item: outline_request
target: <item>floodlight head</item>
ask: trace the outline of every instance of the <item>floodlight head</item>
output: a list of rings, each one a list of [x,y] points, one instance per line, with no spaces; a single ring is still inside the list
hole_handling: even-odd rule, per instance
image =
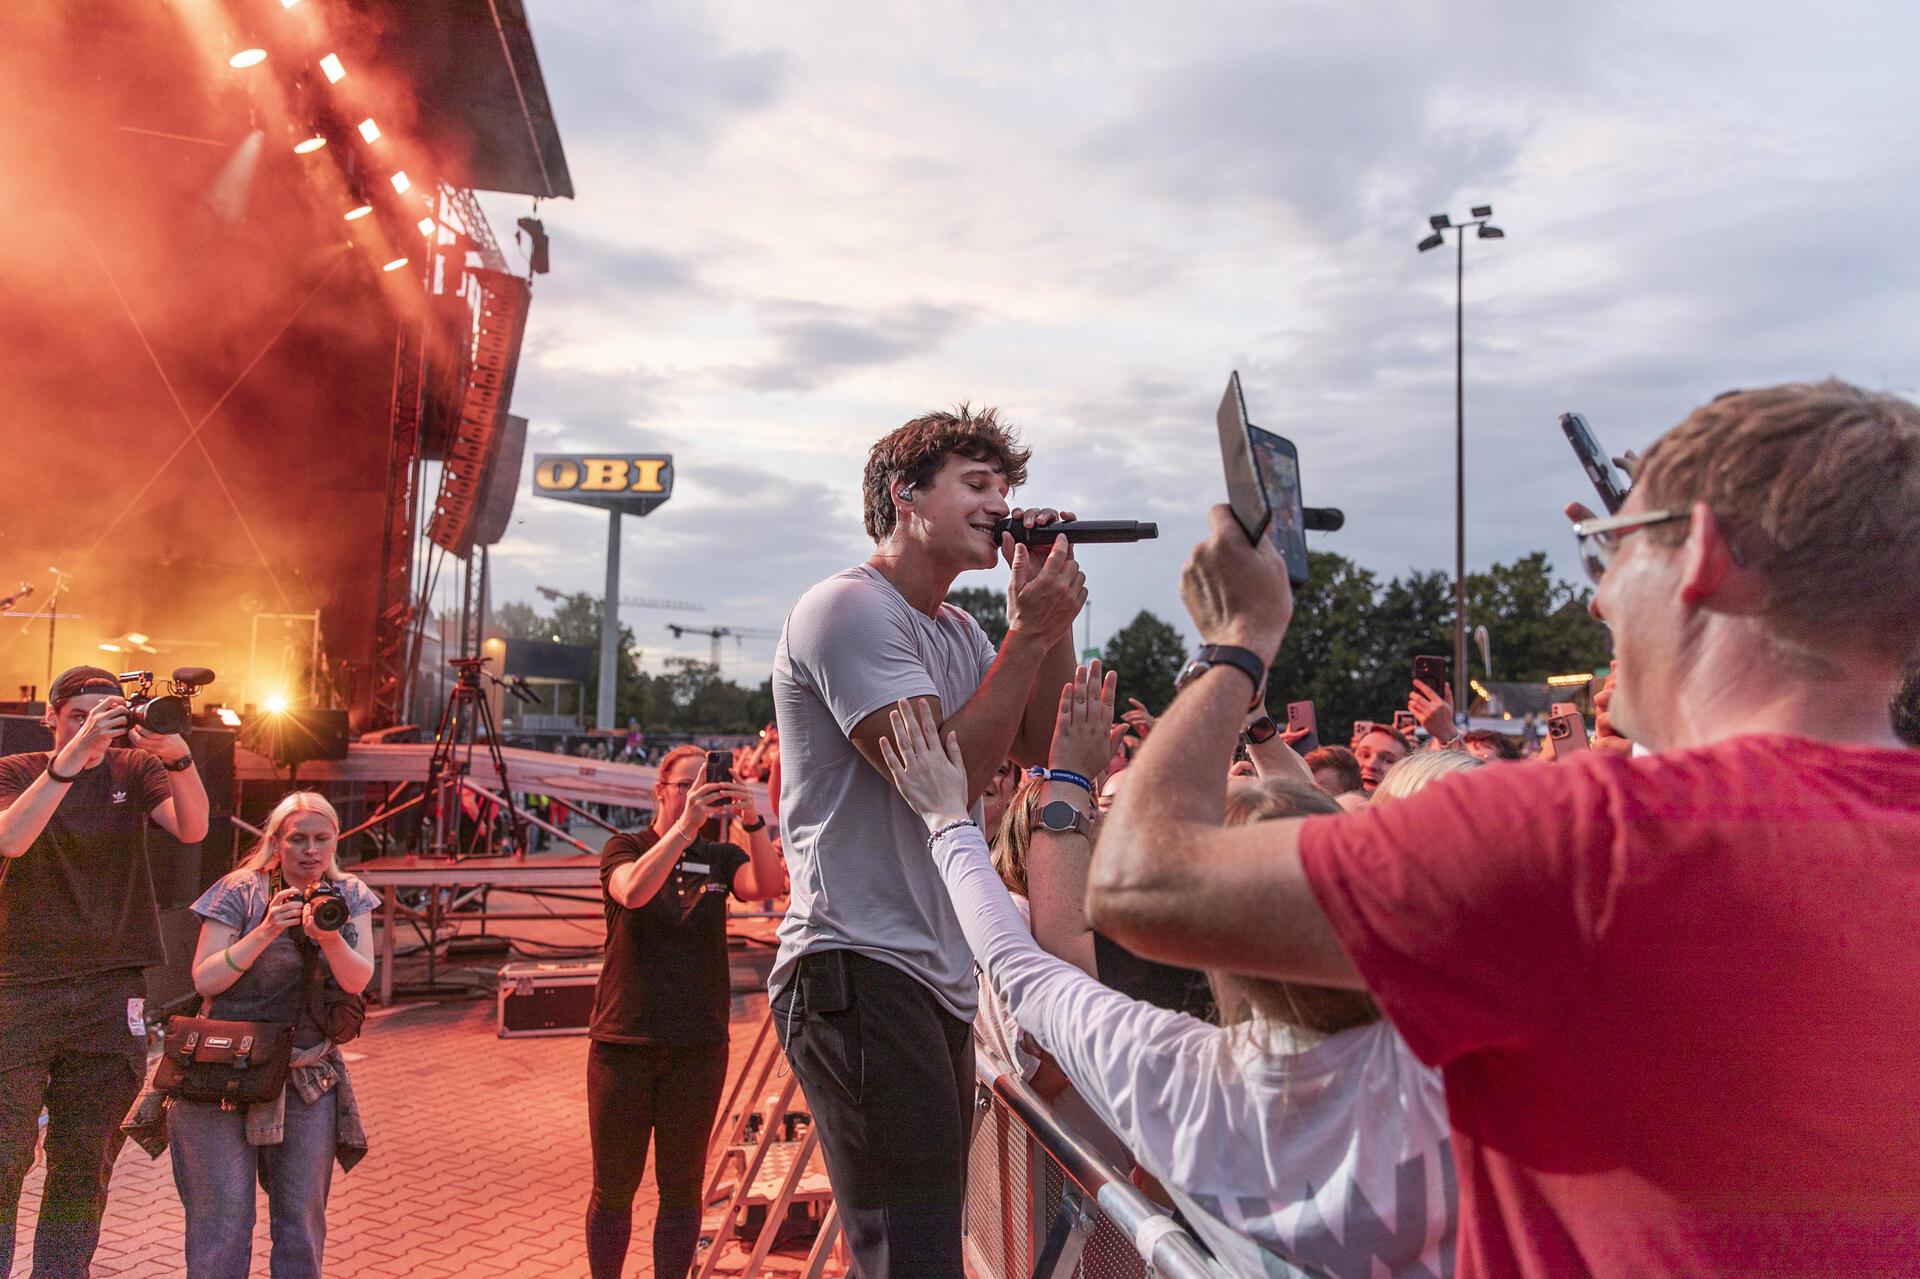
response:
[[[1423,253],[1434,248],[1441,246],[1444,242],[1444,236],[1437,229],[1433,234],[1421,241],[1418,246],[1419,251]]]
[[[1429,222],[1431,227],[1436,231],[1445,229],[1451,226],[1449,215],[1445,214],[1430,215]]]
[[[1478,229],[1477,237],[1481,239],[1489,239],[1504,238],[1504,231],[1496,226],[1482,224]]]
[[[1478,218],[1486,218],[1492,216],[1492,209],[1490,205],[1479,205],[1471,207],[1471,216]]]

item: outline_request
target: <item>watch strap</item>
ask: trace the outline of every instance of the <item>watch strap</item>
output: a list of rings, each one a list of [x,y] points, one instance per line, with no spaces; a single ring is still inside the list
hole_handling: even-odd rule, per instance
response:
[[[1065,800],[1055,800],[1040,806],[1035,815],[1041,829],[1054,834],[1076,833],[1091,839],[1091,824],[1088,815]],[[1055,825],[1055,821],[1064,821],[1066,825]],[[1064,816],[1058,810],[1065,810]]]
[[[194,767],[194,759],[190,754],[177,761],[162,764],[163,769],[168,772],[177,773],[186,771]]]
[[[1271,740],[1279,734],[1279,724],[1269,715],[1262,715],[1249,723],[1242,731],[1242,740],[1250,745],[1263,744]]]

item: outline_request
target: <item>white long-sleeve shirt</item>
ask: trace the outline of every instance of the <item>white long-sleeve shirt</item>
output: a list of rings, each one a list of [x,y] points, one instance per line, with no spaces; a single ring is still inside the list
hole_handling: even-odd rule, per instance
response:
[[[1252,1023],[1228,1030],[1127,997],[1040,949],[993,868],[982,833],[967,826],[935,842],[935,857],[968,942],[1016,1022],[1054,1057],[1080,1094],[1167,1188],[1219,1259],[1239,1275],[1286,1274],[1291,1266],[1342,1279],[1451,1275],[1457,1189],[1441,1075],[1421,1064],[1390,1024],[1381,1021],[1301,1046],[1285,1028]]]

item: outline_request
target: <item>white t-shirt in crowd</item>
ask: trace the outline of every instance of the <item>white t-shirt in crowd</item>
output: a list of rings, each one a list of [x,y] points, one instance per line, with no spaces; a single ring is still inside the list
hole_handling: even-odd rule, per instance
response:
[[[951,1014],[971,1020],[976,1000],[973,960],[936,870],[926,854],[926,828],[887,778],[854,748],[849,733],[868,715],[903,698],[935,696],[948,716],[970,700],[995,661],[996,650],[972,615],[945,603],[936,618],[919,612],[873,567],[861,564],[811,587],[789,615],[775,654],[772,685],[782,751],[781,827],[792,891],[768,988],[781,993],[802,953],[845,948],[891,964],[924,983]]]
[[[1457,1193],[1443,1085],[1439,1073],[1422,1065],[1385,1020],[1300,1047],[1282,1028],[1263,1035],[1252,1026],[1225,1029],[1124,996],[1040,949],[993,868],[981,833],[965,828],[937,841],[934,855],[970,944],[1017,1025],[1053,1056],[1078,1092],[1170,1192],[1216,1256],[1238,1275],[1286,1275],[1295,1267],[1343,1279],[1450,1275],[1454,1258]]]

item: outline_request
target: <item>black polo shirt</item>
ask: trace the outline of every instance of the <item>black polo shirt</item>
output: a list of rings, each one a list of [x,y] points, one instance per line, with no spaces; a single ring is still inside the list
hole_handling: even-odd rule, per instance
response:
[[[0,985],[25,985],[126,968],[144,968],[163,962],[156,897],[148,854],[148,814],[171,795],[166,773],[153,753],[110,748],[101,764],[85,771],[69,787],[41,834],[21,856],[7,860],[0,888]],[[0,809],[9,807],[48,766],[49,752],[29,752],[0,758]]]
[[[704,1046],[727,1043],[730,1002],[726,931],[726,899],[736,873],[750,859],[737,845],[695,839],[661,888],[643,905],[629,909],[606,897],[607,944],[589,1032],[592,1039],[613,1043]],[[600,871],[603,891],[614,870],[639,859],[660,838],[651,829],[611,837],[603,848]]]

